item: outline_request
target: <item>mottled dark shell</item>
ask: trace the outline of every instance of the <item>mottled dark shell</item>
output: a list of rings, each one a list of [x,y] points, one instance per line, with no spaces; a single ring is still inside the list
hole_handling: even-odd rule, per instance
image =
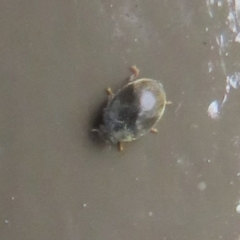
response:
[[[107,106],[104,110],[103,117],[103,124],[100,128],[100,131],[105,139],[106,140],[112,143],[125,142],[129,142],[134,140],[146,134],[153,128],[163,115],[165,109],[166,101],[166,95],[162,85],[158,81],[150,79],[138,79],[127,84],[114,95],[109,100]]]

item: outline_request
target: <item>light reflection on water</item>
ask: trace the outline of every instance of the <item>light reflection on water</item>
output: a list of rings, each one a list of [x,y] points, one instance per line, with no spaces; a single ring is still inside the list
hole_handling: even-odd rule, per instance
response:
[[[215,44],[214,41],[210,51],[212,51],[212,56],[215,49],[214,44],[218,51],[219,58],[219,62],[209,61],[208,66],[209,74],[216,70],[218,65],[220,65],[223,76],[223,81],[225,81],[225,91],[223,96],[219,99],[215,99],[209,104],[208,109],[208,114],[211,118],[215,120],[219,119],[222,110],[224,106],[228,99],[228,96],[232,90],[238,89],[240,85],[240,59],[236,60],[236,56],[234,57],[231,55],[235,52],[236,44],[240,44],[240,28],[239,24],[240,20],[240,0],[206,0],[206,3],[209,15],[212,20],[212,29],[210,29],[212,36],[215,36]]]

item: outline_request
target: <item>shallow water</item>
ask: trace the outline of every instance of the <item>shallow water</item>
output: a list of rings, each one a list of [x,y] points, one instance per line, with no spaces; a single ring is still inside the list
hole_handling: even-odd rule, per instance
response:
[[[138,239],[195,240],[240,239],[240,124],[239,99],[240,51],[239,38],[240,0],[213,0],[199,1],[195,0],[161,1],[154,0],[144,1],[68,1],[58,0],[30,2],[25,0],[18,3],[9,0],[0,2],[1,55],[0,70],[0,110],[0,182],[0,228],[2,239],[40,239],[76,239],[103,240]],[[168,107],[158,126],[158,134],[149,134],[135,142],[126,144],[123,153],[119,153],[116,148],[98,142],[90,132],[102,107],[106,102],[105,88],[110,87],[115,91],[126,83],[132,65],[137,65],[140,70],[140,76],[159,80],[163,84],[168,99],[174,103]]]

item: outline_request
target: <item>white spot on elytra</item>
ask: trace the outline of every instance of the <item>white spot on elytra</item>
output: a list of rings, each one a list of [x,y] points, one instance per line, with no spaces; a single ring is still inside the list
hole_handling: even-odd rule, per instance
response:
[[[156,102],[156,100],[153,94],[149,91],[144,91],[141,96],[140,102],[142,110],[145,111],[151,111],[149,110],[153,109],[154,106]]]

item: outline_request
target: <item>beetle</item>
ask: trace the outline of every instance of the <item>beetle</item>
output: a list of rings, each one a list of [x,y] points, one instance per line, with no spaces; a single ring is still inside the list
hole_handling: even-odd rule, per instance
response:
[[[172,104],[171,102],[166,100],[166,95],[162,84],[156,80],[146,78],[136,79],[139,75],[139,70],[136,66],[132,66],[131,68],[133,72],[127,84],[114,94],[110,88],[107,88],[108,97],[108,101],[107,105],[104,109],[102,118],[103,122],[98,129],[93,129],[96,131],[106,140],[104,141],[114,144],[118,144],[119,151],[123,151],[123,142],[130,142],[139,138],[145,135],[149,132],[157,133],[155,126],[162,116],[165,110],[166,105]]]

